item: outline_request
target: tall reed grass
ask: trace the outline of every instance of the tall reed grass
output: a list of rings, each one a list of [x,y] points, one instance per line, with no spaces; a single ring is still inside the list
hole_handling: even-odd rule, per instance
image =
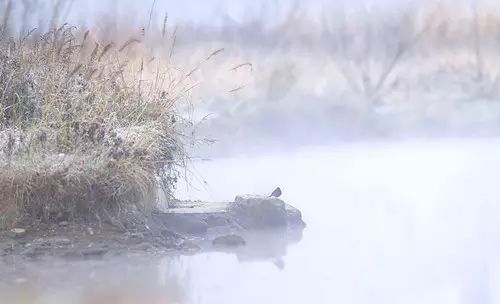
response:
[[[16,39],[5,27],[0,29],[0,227],[12,227],[22,216],[38,220],[52,220],[68,217],[103,220],[120,219],[126,220],[138,214],[147,214],[155,207],[157,188],[162,188],[170,199],[179,174],[185,167],[187,158],[185,147],[190,141],[190,135],[184,131],[190,123],[177,112],[179,105],[189,102],[190,86],[187,73],[147,56],[129,56],[132,49],[141,43],[141,37],[134,37],[121,43],[95,41],[91,32],[79,32],[77,28],[66,24],[43,33],[33,30]]]

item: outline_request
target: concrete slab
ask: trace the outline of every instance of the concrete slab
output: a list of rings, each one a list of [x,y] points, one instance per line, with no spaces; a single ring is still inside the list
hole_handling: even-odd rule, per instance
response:
[[[177,201],[179,202],[170,203],[169,208],[163,211],[165,213],[191,214],[204,213],[223,213],[227,211],[227,209],[232,202],[214,202],[192,201]]]

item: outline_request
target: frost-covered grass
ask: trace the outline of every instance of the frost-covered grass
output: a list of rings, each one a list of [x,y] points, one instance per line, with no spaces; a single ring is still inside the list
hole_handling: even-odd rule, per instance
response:
[[[15,40],[4,29],[0,34],[0,216],[2,226],[12,226],[20,217],[29,215],[35,219],[48,220],[63,216],[71,216],[96,218],[123,217],[138,211],[148,212],[154,207],[158,187],[163,188],[169,196],[186,159],[185,148],[188,138],[184,132],[187,121],[175,110],[178,105],[188,101],[189,87],[181,72],[172,72],[172,67],[140,56],[130,57],[127,51],[140,41],[131,39],[120,44],[113,42],[103,44],[90,38],[89,31],[77,36],[77,29],[66,25],[44,33],[35,32]]]

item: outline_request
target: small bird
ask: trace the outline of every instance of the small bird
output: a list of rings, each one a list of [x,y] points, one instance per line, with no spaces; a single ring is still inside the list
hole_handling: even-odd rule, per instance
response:
[[[282,193],[281,189],[279,188],[281,187],[277,187],[271,194],[270,197],[280,197]]]

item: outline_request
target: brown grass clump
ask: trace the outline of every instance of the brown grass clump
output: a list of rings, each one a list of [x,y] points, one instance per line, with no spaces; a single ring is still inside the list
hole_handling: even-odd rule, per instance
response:
[[[122,46],[91,41],[87,32],[78,41],[73,33],[77,30],[68,26],[63,26],[36,37],[28,36],[17,40],[4,35],[0,36],[0,227],[12,226],[21,216],[30,215],[36,219],[49,220],[62,214],[77,216],[88,216],[101,219],[103,215],[125,217],[132,212],[139,211],[148,212],[153,207],[157,190],[160,186],[171,194],[180,169],[185,163],[184,147],[186,138],[181,132],[185,121],[176,113],[176,105],[186,99],[185,79],[173,75],[168,67],[156,66],[145,78],[146,61],[142,59],[133,60],[124,54]]]

